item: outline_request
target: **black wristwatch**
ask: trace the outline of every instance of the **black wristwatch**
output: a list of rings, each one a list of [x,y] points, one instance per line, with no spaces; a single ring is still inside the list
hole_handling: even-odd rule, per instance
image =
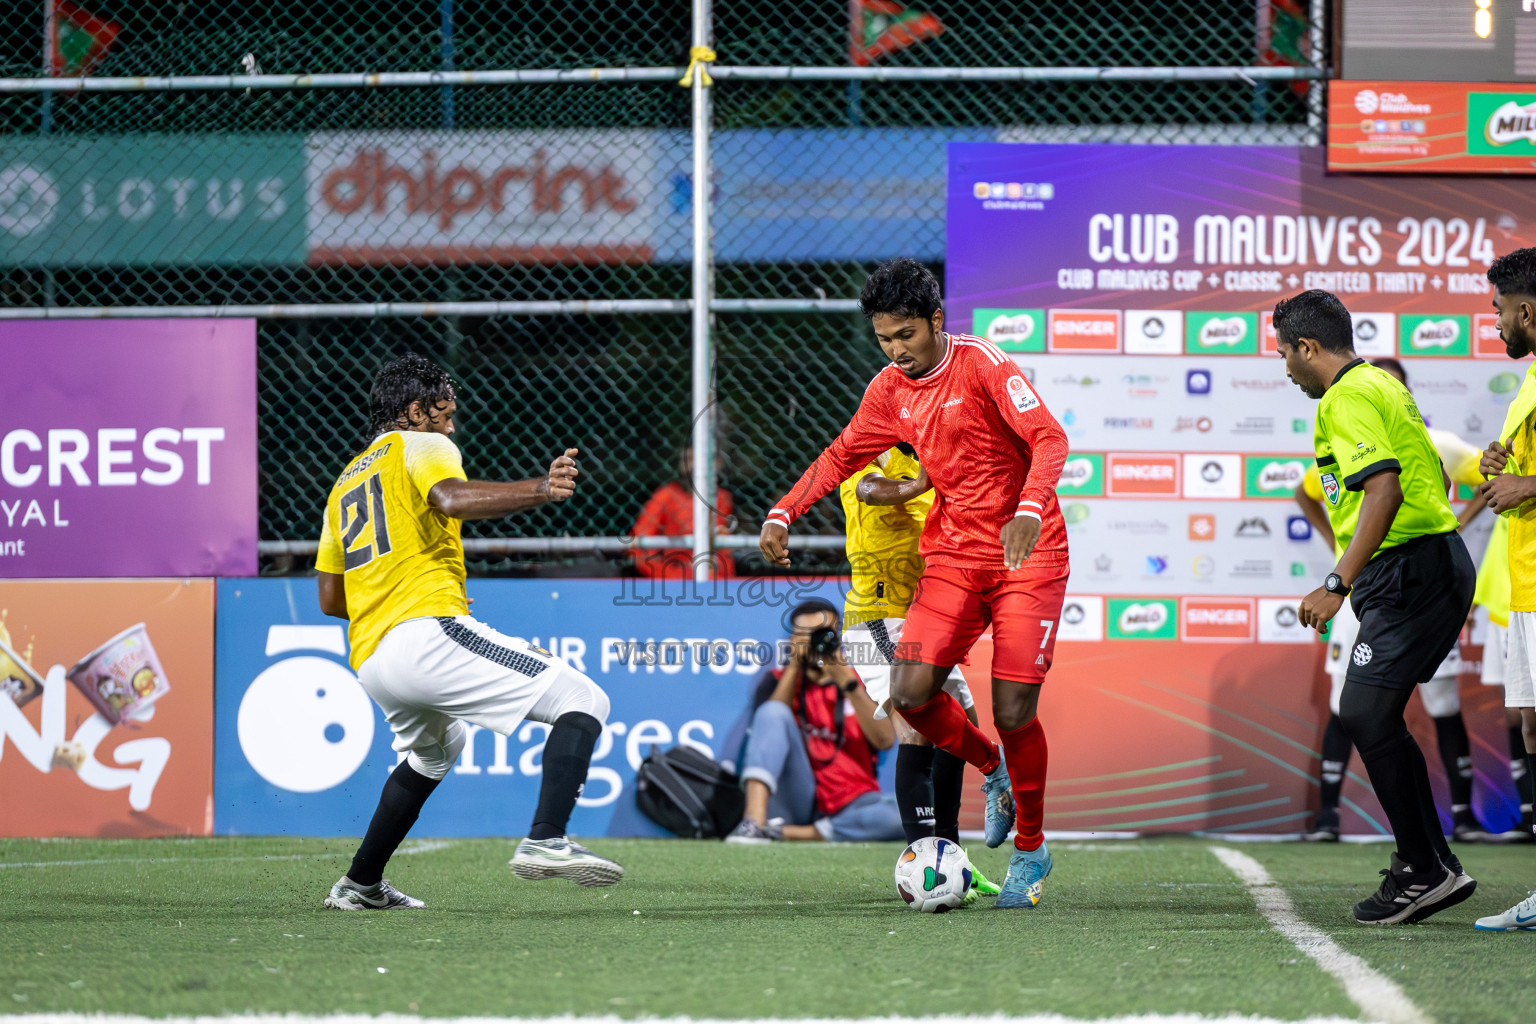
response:
[[[1349,595],[1352,589],[1350,586],[1345,585],[1341,577],[1336,573],[1329,573],[1324,582],[1323,589],[1327,592],[1341,596],[1345,596]]]

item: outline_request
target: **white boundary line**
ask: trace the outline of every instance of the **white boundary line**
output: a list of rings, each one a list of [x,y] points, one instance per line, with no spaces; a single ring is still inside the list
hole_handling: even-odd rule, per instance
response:
[[[355,1014],[319,1015],[278,1014],[148,1018],[139,1016],[106,1014],[41,1013],[30,1015],[0,1015],[0,1024],[635,1024],[615,1016],[573,1016],[521,1018],[468,1017],[436,1018],[389,1014],[374,1016]],[[1049,1014],[1024,1017],[990,1016],[958,1016],[809,1019],[784,1018],[731,1020],[679,1017],[644,1018],[647,1024],[1083,1024],[1079,1019]],[[1150,1014],[1097,1019],[1093,1024],[1356,1024],[1360,1022],[1336,1017],[1283,1021],[1252,1016],[1229,1015],[1209,1017],[1192,1014]]]
[[[1359,957],[1344,950],[1325,933],[1302,919],[1287,895],[1260,863],[1244,853],[1226,847],[1212,846],[1210,850],[1247,888],[1260,912],[1276,930],[1327,973],[1339,981],[1350,999],[1358,1006],[1366,1019],[1387,1024],[1430,1024],[1430,1019],[1414,1004],[1397,984],[1374,970]]]

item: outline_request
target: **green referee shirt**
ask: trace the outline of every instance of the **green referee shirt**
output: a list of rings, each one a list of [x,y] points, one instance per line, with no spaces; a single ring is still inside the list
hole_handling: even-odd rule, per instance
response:
[[[1315,422],[1314,444],[1327,513],[1341,551],[1348,546],[1356,529],[1362,503],[1364,481],[1379,471],[1398,471],[1404,500],[1378,553],[1418,537],[1455,531],[1458,525],[1443,484],[1440,460],[1409,390],[1392,375],[1357,358],[1342,370],[1320,400]]]

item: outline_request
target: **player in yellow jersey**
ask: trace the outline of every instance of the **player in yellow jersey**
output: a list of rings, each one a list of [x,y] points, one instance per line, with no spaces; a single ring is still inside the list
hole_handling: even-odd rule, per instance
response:
[[[372,441],[346,466],[329,495],[316,564],[321,611],[350,621],[351,662],[363,687],[382,708],[394,734],[394,750],[409,754],[392,772],[349,871],[332,888],[323,904],[334,909],[419,909],[425,904],[393,888],[382,875],[385,865],[416,820],[425,801],[459,757],[468,735],[465,722],[508,736],[526,719],[549,724],[540,794],[529,836],[521,842],[510,865],[520,879],[566,878],[586,886],[611,885],[623,876],[623,868],[569,840],[564,832],[610,709],[607,695],[591,680],[542,649],[500,633],[468,615],[461,521],[493,518],[571,497],[578,477],[574,448],[555,460],[544,477],[515,482],[469,481],[454,442],[455,391],[446,371],[411,353],[388,363],[375,378],[370,396]]]
[[[843,645],[849,661],[855,667],[877,709],[874,717],[883,718],[890,714],[889,690],[893,659],[899,656],[903,623],[925,565],[917,546],[935,495],[910,446],[904,444],[890,449],[840,484],[839,495],[846,519],[846,550],[851,568],[851,586],[845,600]],[[892,719],[898,743],[895,782],[896,797],[907,842],[926,836],[939,836],[959,844],[958,825],[965,761],[936,747],[897,715]],[[975,723],[974,701],[959,666],[953,668],[945,685]],[[996,893],[996,887],[977,874],[978,888]]]

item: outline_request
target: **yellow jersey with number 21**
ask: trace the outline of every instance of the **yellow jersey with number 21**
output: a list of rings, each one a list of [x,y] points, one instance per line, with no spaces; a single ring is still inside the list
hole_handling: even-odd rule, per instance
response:
[[[317,570],[344,576],[349,626],[350,664],[359,669],[391,628],[409,618],[467,615],[461,522],[432,509],[427,498],[432,487],[445,479],[466,479],[459,450],[448,437],[434,432],[393,431],[383,434],[348,464],[329,494],[316,563]]]

